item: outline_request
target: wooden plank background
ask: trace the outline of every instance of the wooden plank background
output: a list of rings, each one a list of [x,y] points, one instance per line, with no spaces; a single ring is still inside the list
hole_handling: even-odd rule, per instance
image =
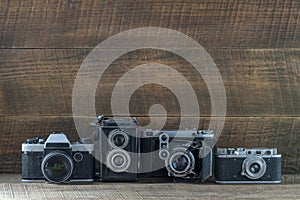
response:
[[[300,100],[300,2],[296,0],[243,0],[239,1],[227,0],[127,0],[121,1],[45,0],[5,0],[0,2],[0,155],[0,173],[20,173],[21,165],[20,154],[21,143],[28,137],[45,136],[54,131],[64,131],[73,139],[77,138],[72,115],[72,89],[76,74],[83,60],[93,48],[108,37],[128,29],[151,26],[168,28],[182,32],[200,43],[209,53],[217,65],[223,78],[227,96],[227,115],[224,128],[218,143],[219,146],[278,147],[283,156],[283,173],[300,173]],[[211,107],[209,94],[204,82],[188,62],[172,53],[159,50],[141,49],[122,56],[113,63],[105,73],[106,75],[98,85],[96,96],[96,111],[111,116],[110,101],[111,93],[115,83],[127,70],[139,64],[156,62],[171,66],[185,76],[192,86],[197,95],[201,112],[200,128],[208,126]],[[162,103],[168,112],[168,121],[164,128],[177,128],[180,114],[178,102],[173,94],[166,88],[156,85],[146,85],[138,89],[132,97],[130,110],[132,115],[140,117],[142,126],[149,122],[148,113],[149,107],[155,103]]]

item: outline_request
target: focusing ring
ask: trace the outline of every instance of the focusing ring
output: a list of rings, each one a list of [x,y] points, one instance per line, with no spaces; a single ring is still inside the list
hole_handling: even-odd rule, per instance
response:
[[[242,171],[241,175],[244,175],[250,179],[258,179],[262,177],[265,174],[266,170],[266,163],[264,159],[258,156],[250,156],[245,159],[242,165]],[[251,166],[254,164],[255,164],[259,166],[259,170],[255,173],[254,174],[251,170]]]
[[[195,159],[193,155],[190,151],[180,147],[181,148],[175,148],[168,158],[168,159],[165,160],[165,164],[168,171],[170,175],[177,177],[184,177],[193,172],[195,165]],[[178,170],[173,166],[173,162],[177,160],[177,159],[182,156],[184,156],[188,162],[186,167],[182,170]]]
[[[128,145],[129,141],[129,137],[127,133],[119,129],[114,129],[116,130],[111,131],[108,136],[108,140],[110,145],[115,148],[119,148],[123,149],[124,148]],[[117,136],[120,135],[123,137],[124,137],[124,143],[120,146],[116,145],[114,142],[114,138]]]
[[[107,159],[106,164],[108,168],[114,172],[119,173],[127,171],[131,163],[131,159],[129,154],[124,150],[118,149],[112,149],[107,155]],[[121,165],[117,165],[114,160],[114,159],[118,159],[116,158],[118,157],[122,159],[122,163]]]
[[[41,167],[42,173],[46,179],[50,182],[57,183],[61,183],[67,181],[71,176],[73,172],[73,163],[72,158],[68,155],[64,153],[60,152],[51,152],[45,156],[42,162]],[[48,173],[52,173],[50,169],[49,171],[48,165],[50,160],[57,158],[59,162],[61,162],[63,163],[65,168],[65,172],[64,176],[58,177],[50,177],[52,176]]]

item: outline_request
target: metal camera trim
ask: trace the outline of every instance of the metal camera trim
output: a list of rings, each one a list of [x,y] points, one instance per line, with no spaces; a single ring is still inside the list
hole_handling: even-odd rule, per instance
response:
[[[242,170],[241,175],[243,175],[250,179],[258,179],[262,177],[265,174],[267,166],[266,167],[266,163],[264,159],[258,156],[249,156],[251,157],[247,157],[243,162],[242,166]],[[250,170],[251,165],[254,164],[254,163],[259,165],[260,167],[259,171],[256,173],[252,173]]]
[[[170,174],[175,177],[186,177],[187,174],[192,174],[195,167],[195,159],[193,154],[189,151],[184,148],[180,147],[177,148],[174,148],[173,151],[168,158],[168,159],[165,160],[166,167],[169,173]],[[174,157],[179,155],[180,156],[185,156],[188,160],[188,164],[184,170],[180,171],[179,171],[173,167],[172,162],[174,161]]]
[[[162,160],[166,160],[170,155],[169,151],[165,149],[163,149],[159,151],[159,156]]]
[[[170,137],[169,134],[165,133],[166,132],[161,132],[159,136],[159,156],[162,160],[166,160],[169,156],[170,154],[168,150],[169,148],[169,141]],[[163,156],[163,153],[166,153],[166,156]],[[165,137],[165,139],[162,138]]]
[[[218,157],[246,157],[253,156],[272,157],[281,157],[281,155],[279,154],[277,154],[277,149],[275,148],[235,148],[217,148],[217,153]]]
[[[41,166],[42,173],[46,179],[50,182],[57,183],[61,183],[67,181],[71,176],[72,175],[74,166],[73,161],[70,156],[66,154],[61,152],[53,151],[46,155],[43,159]],[[58,181],[51,180],[51,178],[49,178],[45,168],[47,163],[48,163],[49,159],[50,159],[56,156],[61,156],[67,159],[68,162],[69,160],[70,166],[69,172],[62,180]]]
[[[82,161],[84,157],[82,153],[81,152],[77,152],[72,155],[74,156],[72,156],[74,161],[77,162],[81,162]],[[81,157],[79,160],[78,158],[77,160],[76,155],[80,155]]]
[[[131,159],[129,154],[125,150],[119,149],[114,149],[109,152],[108,151],[106,162],[107,167],[114,172],[119,173],[121,173],[127,171],[130,166],[131,162]],[[120,166],[115,165],[115,162],[114,164],[113,160],[116,156],[120,156],[123,157],[125,163]]]
[[[129,143],[129,138],[128,134],[124,131],[120,129],[114,129],[114,130],[110,132],[108,136],[108,140],[111,147],[112,146],[114,148],[119,148],[124,149]],[[115,145],[113,141],[113,140],[116,135],[120,135],[119,134],[123,136],[125,140],[124,143],[120,146]]]
[[[164,142],[168,143],[169,141],[169,134],[165,133],[166,132],[161,132],[159,136],[159,140],[162,142]],[[164,135],[166,138],[164,141],[162,138]]]

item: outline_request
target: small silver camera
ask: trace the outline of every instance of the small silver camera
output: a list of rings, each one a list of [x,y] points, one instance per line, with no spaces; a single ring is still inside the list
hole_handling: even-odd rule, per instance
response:
[[[281,183],[281,155],[277,153],[277,149],[259,148],[248,149],[242,148],[218,148],[216,153],[215,160],[215,179],[216,183],[230,184],[235,183]]]

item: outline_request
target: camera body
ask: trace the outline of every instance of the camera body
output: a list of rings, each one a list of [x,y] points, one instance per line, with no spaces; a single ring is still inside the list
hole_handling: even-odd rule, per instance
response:
[[[205,130],[186,130],[182,131],[164,130],[160,131],[148,129],[142,132],[141,140],[140,171],[140,178],[161,177],[167,177],[173,179],[173,182],[195,182],[204,181],[212,175],[213,169],[213,147],[215,143],[215,138],[211,131]]]
[[[139,131],[136,117],[131,120],[123,118],[105,118],[101,115],[90,124],[98,126],[94,131],[94,139],[81,138],[79,142],[71,143],[63,132],[50,134],[46,141],[42,138],[28,139],[22,145],[22,182],[48,182],[57,183],[80,182],[89,182],[94,181],[95,177],[101,181],[133,181],[144,178],[170,179],[174,182],[203,182],[213,175],[216,183],[226,184],[271,183],[281,183],[281,157],[276,148],[255,148],[251,149],[239,148],[219,148],[215,151],[214,147],[216,139],[212,131],[208,130],[154,130],[150,129]]]
[[[72,182],[89,182],[94,180],[94,156],[93,158],[94,145],[90,139],[82,139],[81,142],[76,142],[71,144],[65,134],[61,133],[52,133],[45,142],[43,138],[29,139],[26,142],[22,144],[22,182],[42,182],[46,181],[55,183]]]
[[[101,181],[132,181],[137,180],[139,153],[138,127],[135,121],[123,118],[106,118],[101,120],[100,125],[99,132],[96,143],[96,152],[97,150],[96,158],[100,161],[97,170],[98,176]]]
[[[241,183],[281,183],[281,155],[277,153],[277,149],[259,148],[248,149],[240,148],[218,148],[216,153],[215,160],[215,179],[216,183],[228,184]]]

